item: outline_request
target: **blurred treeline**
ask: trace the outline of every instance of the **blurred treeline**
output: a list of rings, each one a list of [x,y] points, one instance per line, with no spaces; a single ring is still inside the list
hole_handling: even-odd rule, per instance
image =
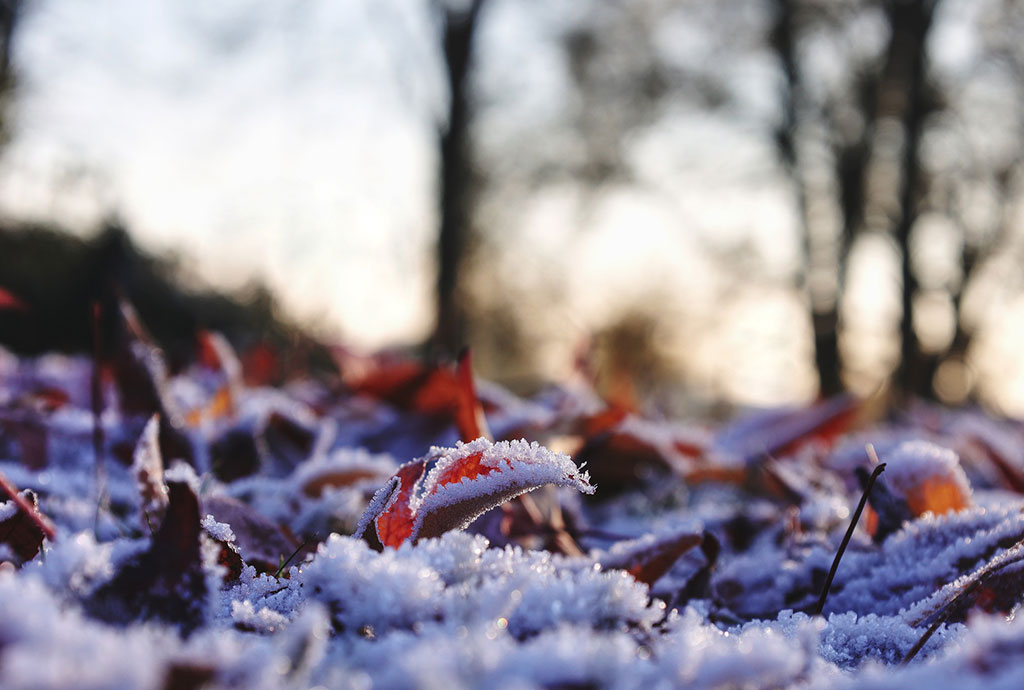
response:
[[[893,392],[960,404],[979,392],[979,372],[995,387],[1001,374],[979,360],[975,343],[986,330],[1006,328],[1007,308],[1021,295],[1021,192],[1024,151],[1024,3],[1014,0],[771,0],[709,3],[681,0],[594,2],[562,27],[558,43],[573,92],[556,131],[569,145],[533,132],[529,136],[557,155],[538,155],[521,139],[521,149],[501,148],[505,157],[534,155],[519,174],[537,186],[569,176],[598,195],[613,186],[653,186],[639,174],[629,144],[681,106],[747,122],[775,152],[778,174],[788,179],[803,252],[801,263],[786,279],[803,300],[813,336],[812,354],[822,396],[837,393],[853,381],[866,351],[847,293],[854,258],[869,244],[891,259],[861,271],[860,279],[889,294],[893,307],[875,355]],[[442,178],[438,341],[485,340],[489,331],[504,339],[506,352],[523,355],[507,345],[528,330],[529,313],[492,295],[522,296],[513,289],[470,290],[452,278],[476,267],[489,272],[496,257],[467,257],[487,248],[494,199],[510,202],[508,176],[494,173],[486,130],[474,127],[474,115],[492,116],[486,85],[473,87],[473,36],[483,36],[493,0],[477,0],[441,8],[441,39],[448,68],[451,112],[441,131]],[[652,363],[641,358],[658,350],[636,336],[656,331],[658,304],[642,306],[608,328],[606,340],[630,343],[634,375],[652,374]],[[757,273],[741,255],[726,252],[720,268],[741,283]],[[744,103],[763,91],[771,101],[757,114]],[[745,61],[751,65],[744,87],[731,78]]]
[[[99,307],[100,345],[105,353],[113,352],[120,326],[119,305],[124,301],[136,310],[146,331],[164,348],[171,369],[176,369],[194,360],[198,344],[197,335],[203,330],[220,331],[244,354],[258,347],[276,354],[305,349],[300,355],[307,358],[315,344],[302,329],[281,315],[270,292],[257,285],[233,295],[182,285],[183,268],[170,258],[156,258],[137,248],[121,225],[111,222],[92,238],[84,240],[48,227],[0,228],[0,272],[3,287],[24,303],[24,308],[0,310],[0,343],[16,352],[33,355],[50,351],[89,352],[93,349],[93,304]]]
[[[772,153],[771,178],[784,180],[801,247],[799,265],[772,273],[760,268],[760,257],[742,242],[705,243],[719,270],[737,285],[756,279],[785,287],[804,305],[804,320],[787,326],[807,335],[807,352],[823,396],[854,386],[862,391],[887,383],[894,393],[958,403],[974,400],[1001,379],[979,353],[979,341],[1004,323],[1024,292],[1020,266],[1024,135],[1024,2],[1007,0],[606,0],[567,7],[534,0],[428,0],[441,76],[447,87],[446,112],[436,121],[438,218],[436,328],[425,349],[450,356],[465,343],[473,345],[486,374],[497,379],[535,376],[548,322],[538,315],[559,302],[558,272],[572,270],[572,257],[547,270],[549,289],[527,291],[518,268],[498,270],[508,253],[501,236],[525,201],[540,190],[571,183],[583,212],[598,208],[602,196],[623,188],[671,195],[638,163],[637,142],[694,112],[730,121]],[[640,396],[660,381],[694,376],[668,352],[664,306],[655,295],[607,322],[590,345],[590,364],[605,387]],[[512,121],[518,111],[508,98],[531,90],[496,85],[481,67],[512,5],[543,18],[545,37],[536,45],[559,66],[563,96],[521,127]],[[855,281],[890,296],[885,314],[867,314],[850,295]],[[13,84],[7,52],[21,2],[4,3],[4,84]],[[692,347],[702,335],[695,326],[673,347]],[[3,266],[0,273],[14,290],[13,269]],[[249,318],[268,319],[258,300]],[[194,326],[184,319],[168,324],[169,331]],[[722,166],[735,164],[723,143]],[[10,250],[0,256],[17,264]]]

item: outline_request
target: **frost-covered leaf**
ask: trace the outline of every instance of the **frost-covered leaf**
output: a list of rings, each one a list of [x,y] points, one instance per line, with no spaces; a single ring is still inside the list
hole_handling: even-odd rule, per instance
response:
[[[593,493],[588,473],[580,473],[568,456],[554,453],[538,445],[519,441],[491,443],[483,438],[447,449],[433,449],[430,455],[404,465],[387,484],[378,491],[360,522],[357,534],[362,534],[371,521],[375,524],[377,537],[382,545],[396,547],[403,542],[438,536],[449,530],[463,528],[485,511],[523,493],[547,484],[573,487],[585,493]]]
[[[217,559],[217,563],[225,569],[224,579],[227,583],[238,579],[245,564],[235,543],[235,535],[228,524],[217,522],[212,515],[208,515],[200,522],[205,533],[219,548]]]
[[[912,441],[901,444],[882,459],[887,464],[886,480],[888,485],[903,497],[913,515],[917,516],[929,512],[939,514],[966,509],[972,505],[971,488],[955,452],[925,441]]]
[[[133,457],[132,471],[140,494],[143,522],[143,528],[149,530],[156,524],[161,524],[168,502],[167,490],[163,478],[163,461],[160,453],[159,440],[159,417],[155,414],[147,423],[137,443]]]
[[[245,563],[256,566],[262,572],[273,572],[279,567],[281,560],[292,554],[301,544],[277,524],[261,514],[246,503],[226,496],[214,496],[204,499],[202,505],[203,511],[211,516],[216,522],[226,524],[230,529],[234,538],[232,542],[239,552]]]

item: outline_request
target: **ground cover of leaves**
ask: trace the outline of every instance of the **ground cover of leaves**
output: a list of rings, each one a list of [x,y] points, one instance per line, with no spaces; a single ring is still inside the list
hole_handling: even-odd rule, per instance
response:
[[[203,333],[197,362],[170,375],[140,329],[127,328],[117,352],[93,358],[52,355],[29,360],[0,351],[0,668],[1,688],[464,688],[1009,687],[1024,686],[1024,623],[1014,617],[1024,593],[1024,427],[1015,421],[917,404],[880,415],[861,402],[844,397],[801,409],[753,412],[719,424],[652,419],[603,401],[585,384],[557,387],[528,400],[473,379],[468,359],[449,366],[386,356],[360,358],[338,351],[341,377],[304,378],[273,388],[242,366],[224,339]],[[824,599],[825,582],[862,494],[879,463],[885,463]]]

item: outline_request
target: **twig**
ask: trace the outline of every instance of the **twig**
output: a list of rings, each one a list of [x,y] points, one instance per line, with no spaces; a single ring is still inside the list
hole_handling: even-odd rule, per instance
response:
[[[990,560],[987,564],[970,576],[974,579],[937,611],[927,618],[934,618],[932,623],[918,641],[907,653],[899,665],[907,665],[924,646],[937,630],[939,626],[946,622],[961,602],[973,593],[993,575],[1004,568],[1021,562],[1024,557],[1024,538],[1009,549]]]
[[[18,489],[13,485],[7,477],[0,473],[0,490],[8,494],[10,498],[22,512],[24,512],[35,525],[49,540],[54,541],[56,534],[55,529],[53,525],[46,516],[41,513],[36,507],[19,495]]]
[[[92,442],[93,446],[96,478],[97,502],[94,529],[98,527],[100,515],[105,502],[106,492],[106,479],[103,448],[104,444],[104,436],[102,424],[102,416],[103,406],[101,382],[101,362],[102,358],[100,329],[101,323],[101,307],[98,301],[93,301],[91,309],[92,344],[93,365],[91,379],[91,404],[93,416]]]
[[[825,603],[839,564],[864,509],[875,481],[885,468],[885,463],[880,463],[875,468],[869,478],[865,489],[851,520],[850,524],[840,545],[825,582],[822,592],[812,615],[818,616],[822,615]],[[874,449],[868,444],[868,455],[877,460]]]

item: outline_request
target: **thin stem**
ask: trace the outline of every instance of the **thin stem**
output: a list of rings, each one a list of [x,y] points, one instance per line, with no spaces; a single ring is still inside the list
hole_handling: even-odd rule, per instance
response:
[[[826,580],[820,597],[812,615],[821,616],[829,591],[838,568],[839,563],[847,547],[869,497],[871,491],[877,478],[885,470],[885,464],[881,463],[876,466],[869,478],[865,489],[836,555]],[[874,456],[874,450],[869,444],[868,449],[869,456]]]
[[[0,472],[0,491],[7,494],[20,510],[25,513],[34,524],[43,534],[47,538],[52,541],[55,539],[56,533],[53,525],[46,516],[41,513],[38,509],[18,493],[17,487]]]
[[[279,578],[282,572],[301,550],[310,544],[312,540],[307,540],[298,546],[287,559],[283,562],[275,573],[274,577]]]
[[[101,381],[101,370],[102,354],[100,329],[101,325],[101,307],[99,301],[93,301],[91,311],[92,339],[92,349],[93,363],[91,381],[91,403],[93,418],[92,440],[94,455],[97,497],[97,503],[95,519],[95,526],[98,526],[100,515],[105,502],[106,482],[103,447],[104,447],[104,434],[102,424],[103,403]]]

